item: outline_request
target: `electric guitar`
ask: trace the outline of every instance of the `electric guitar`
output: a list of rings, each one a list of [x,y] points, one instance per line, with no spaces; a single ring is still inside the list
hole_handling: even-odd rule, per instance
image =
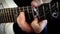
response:
[[[37,17],[39,20],[48,19],[54,20],[55,19],[60,19],[60,9],[59,11],[60,7],[60,4],[57,0],[56,2],[52,2],[43,4],[40,6],[39,7],[31,8],[31,6],[19,7],[14,8],[10,8],[0,9],[0,23],[5,23],[12,22],[16,22],[16,20],[21,11],[24,11],[27,23],[28,22],[32,22],[30,21],[35,20],[33,19]]]

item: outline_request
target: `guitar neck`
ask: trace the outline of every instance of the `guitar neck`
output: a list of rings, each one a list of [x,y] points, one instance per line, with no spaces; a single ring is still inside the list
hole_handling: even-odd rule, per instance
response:
[[[32,14],[33,18],[38,17],[40,20],[41,18],[49,18],[47,16],[50,16],[52,18],[58,19],[60,17],[60,12],[59,11],[60,6],[59,6],[59,2],[55,2],[55,3],[47,3],[47,4],[43,4],[40,7],[38,7],[35,9],[35,8],[33,9],[33,8],[31,8],[31,6],[25,6],[25,7],[16,7],[16,8],[5,8],[5,9],[0,9],[0,23],[7,23],[7,22],[16,22],[17,19],[17,17],[21,11],[23,11],[28,14],[29,19],[31,18],[31,15],[30,14]],[[36,10],[36,9],[38,9]],[[35,14],[36,13],[36,14]]]
[[[28,11],[31,10],[32,12],[32,10],[31,6],[27,6],[25,7],[20,7],[10,8],[0,9],[0,23],[12,22],[16,22],[16,19],[19,14],[21,11],[26,11],[24,10]]]

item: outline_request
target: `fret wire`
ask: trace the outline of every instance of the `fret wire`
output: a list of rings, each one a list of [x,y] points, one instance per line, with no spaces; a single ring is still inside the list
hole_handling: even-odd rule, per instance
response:
[[[58,2],[56,2],[57,6],[58,16],[60,15],[59,6]]]
[[[4,11],[2,10],[2,11],[3,16],[1,17],[4,17]],[[4,22],[4,18],[2,18],[3,20],[2,21]]]
[[[19,9],[21,9],[17,7],[17,17],[20,13],[20,12]]]
[[[4,22],[3,15],[4,17],[3,9],[2,11],[2,20],[3,18],[2,22]]]
[[[58,2],[56,2],[58,11],[59,11],[59,7]]]
[[[12,22],[12,17],[11,17],[13,12],[13,8],[8,9],[10,10],[8,14],[9,14],[9,19],[10,17],[9,21]]]
[[[4,9],[4,14],[5,12],[4,17],[4,19],[6,23],[6,17],[7,13],[6,15],[6,9]]]
[[[35,8],[32,8],[32,12],[33,18],[35,18],[34,15],[34,10],[33,9]]]
[[[46,18],[44,6],[43,4],[43,8],[44,18]]]
[[[13,14],[14,22],[16,22],[16,15],[15,17],[16,13],[15,15],[14,12],[17,12],[15,11],[17,10],[13,9]]]
[[[20,7],[18,7],[18,11],[17,15],[19,15],[21,10],[20,11]]]
[[[22,7],[23,9],[24,12],[24,7]]]
[[[3,11],[1,9],[2,15],[2,23],[4,21],[3,16]]]
[[[17,14],[18,16],[17,8],[14,9],[16,10],[15,13],[16,11],[15,18],[15,23],[17,20]]]
[[[8,19],[10,23],[12,21],[11,16],[13,11],[12,10],[14,9],[10,8],[9,8]]]
[[[18,10],[19,8],[19,11],[21,11],[19,6]]]
[[[13,9],[11,16],[12,16],[11,20],[12,19],[13,22],[15,18],[14,17],[14,12],[15,12],[13,8],[12,11]]]
[[[13,20],[12,16],[13,10],[11,10],[11,11],[11,16],[10,14],[11,23]],[[11,9],[12,9],[12,8],[11,7]]]
[[[14,13],[13,9],[15,8],[11,8],[11,9],[10,13],[11,11],[10,16],[10,22],[14,21],[13,20],[12,16],[13,14],[11,13]]]
[[[16,8],[16,12],[15,10],[16,14],[17,17],[18,14],[18,10],[17,9],[19,8]]]
[[[23,10],[22,7],[19,7],[19,12]]]
[[[1,22],[3,22],[3,17],[2,19],[3,15],[3,12],[1,8],[1,14],[2,18],[1,16]]]
[[[12,22],[13,21],[12,14],[10,15],[11,21]]]
[[[39,20],[40,19],[39,10],[37,6],[38,16]]]
[[[8,23],[8,17],[7,17],[9,13],[9,9],[6,9],[6,13],[7,11],[6,16],[6,20]]]
[[[27,10],[29,19],[31,19],[29,13],[29,8],[28,10],[29,7],[27,5]]]
[[[11,23],[13,21],[13,17],[12,17],[14,10],[13,9],[15,8],[10,8],[12,9],[11,12],[10,19],[11,17]]]
[[[1,18],[1,9],[0,11],[0,18]],[[0,23],[1,23],[1,19],[0,19]]]
[[[50,15],[52,14],[51,9],[51,4],[49,3]]]
[[[0,10],[1,16],[0,14],[1,18],[1,19],[0,19],[2,23],[2,13],[1,8]]]
[[[7,20],[8,16],[7,18],[8,14],[8,9],[5,9],[6,15],[5,14],[6,22],[8,22],[8,18]]]
[[[3,22],[5,22],[4,14],[4,10],[2,8],[3,14],[3,19],[4,17]]]
[[[8,16],[9,18],[9,23],[11,20],[10,19],[10,15],[12,11],[11,12],[12,8],[10,8],[10,11],[8,12],[10,12]]]

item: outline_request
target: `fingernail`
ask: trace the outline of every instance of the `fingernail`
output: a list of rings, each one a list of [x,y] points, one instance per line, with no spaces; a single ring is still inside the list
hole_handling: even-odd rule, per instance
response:
[[[43,22],[47,23],[48,21],[47,20],[43,20]]]

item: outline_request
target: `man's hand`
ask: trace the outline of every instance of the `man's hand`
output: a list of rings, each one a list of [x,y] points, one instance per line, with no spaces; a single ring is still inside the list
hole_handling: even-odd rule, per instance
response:
[[[26,20],[25,17],[24,12],[20,12],[20,14],[17,18],[17,22],[20,28],[24,31],[28,33],[35,31],[33,32],[37,33],[40,33],[44,28],[47,24],[47,20],[44,20],[38,23],[38,20],[39,19],[35,18],[30,25],[24,20]],[[37,7],[43,3],[42,0],[33,0],[31,4],[33,8],[34,7]]]

